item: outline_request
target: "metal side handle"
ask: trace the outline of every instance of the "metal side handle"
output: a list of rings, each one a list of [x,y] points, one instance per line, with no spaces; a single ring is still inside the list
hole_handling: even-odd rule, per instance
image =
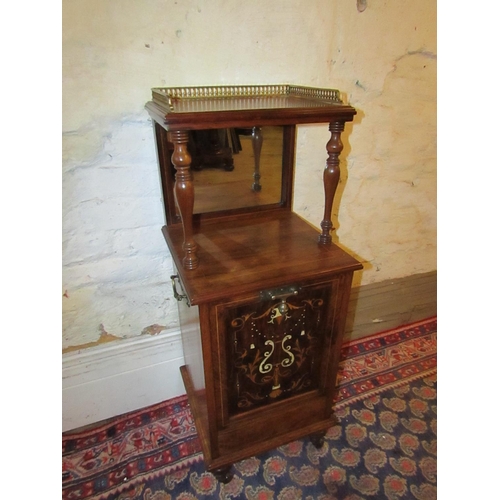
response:
[[[179,277],[178,275],[172,275],[170,277],[172,284],[173,294],[175,299],[180,302],[184,299],[186,299],[187,305],[190,306],[189,299],[187,295],[183,294],[181,294],[177,291],[176,280],[178,280],[181,287],[182,289],[182,285],[180,284]]]

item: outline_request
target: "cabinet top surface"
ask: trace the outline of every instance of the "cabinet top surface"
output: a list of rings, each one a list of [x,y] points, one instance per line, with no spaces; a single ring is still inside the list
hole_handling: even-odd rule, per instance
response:
[[[198,228],[195,235],[200,261],[199,267],[194,270],[184,270],[181,263],[183,252],[182,248],[183,238],[181,225],[164,227],[163,232],[175,261],[186,291],[193,305],[245,292],[296,283],[305,280],[326,278],[340,272],[353,271],[363,267],[359,262],[335,245],[321,245],[317,243],[318,231],[294,213],[288,212],[278,212],[271,215],[241,219],[235,224],[235,220],[219,221],[204,224],[202,228]]]
[[[343,104],[338,90],[290,85],[253,85],[247,86],[180,87],[152,88],[152,101],[147,104],[148,110],[167,125],[180,125],[186,127],[195,120],[208,121],[246,120],[266,122],[267,118],[281,119],[291,123],[309,123],[329,121],[339,117],[349,122],[356,112],[351,106]]]

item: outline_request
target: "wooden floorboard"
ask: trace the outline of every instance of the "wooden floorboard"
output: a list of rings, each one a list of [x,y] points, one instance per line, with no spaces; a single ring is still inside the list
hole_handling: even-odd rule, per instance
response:
[[[403,278],[352,288],[344,341],[352,340],[417,321],[437,315],[437,271],[415,275]]]

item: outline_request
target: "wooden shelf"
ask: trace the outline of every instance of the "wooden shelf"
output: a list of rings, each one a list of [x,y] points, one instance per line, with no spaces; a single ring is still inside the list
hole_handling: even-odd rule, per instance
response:
[[[182,268],[183,244],[183,231],[180,225],[164,226],[162,231],[173,257],[186,293],[192,305],[231,297],[236,293],[250,293],[282,284],[284,276],[289,283],[299,282],[304,279],[309,280],[327,278],[339,271],[353,271],[363,268],[360,263],[334,244],[326,245],[318,244],[319,232],[307,222],[295,213],[287,211],[274,212],[238,218],[237,222],[232,218],[205,222],[195,230],[194,239],[198,247],[198,254],[203,265],[193,270],[187,270]]]

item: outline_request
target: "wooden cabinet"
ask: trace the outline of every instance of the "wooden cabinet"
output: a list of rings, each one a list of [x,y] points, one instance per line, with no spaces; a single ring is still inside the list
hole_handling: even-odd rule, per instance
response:
[[[271,86],[171,88],[153,90],[153,98],[146,106],[153,119],[167,224],[161,229],[176,266],[176,273],[172,278],[175,296],[178,300],[185,359],[181,372],[202,444],[206,468],[223,481],[228,481],[233,463],[308,435],[319,446],[322,435],[333,424],[332,405],[340,349],[353,273],[362,267],[360,263],[332,242],[331,208],[339,178],[339,155],[343,148],[340,136],[346,122],[352,120],[356,110],[340,101],[336,90],[277,85]],[[325,210],[320,232],[292,211],[296,124],[328,123],[331,136],[326,146],[326,165],[324,173]],[[217,130],[219,137],[235,138],[235,130],[254,131],[238,138],[238,147],[231,152],[235,167],[230,170],[205,166],[198,171],[191,168],[193,132]]]

